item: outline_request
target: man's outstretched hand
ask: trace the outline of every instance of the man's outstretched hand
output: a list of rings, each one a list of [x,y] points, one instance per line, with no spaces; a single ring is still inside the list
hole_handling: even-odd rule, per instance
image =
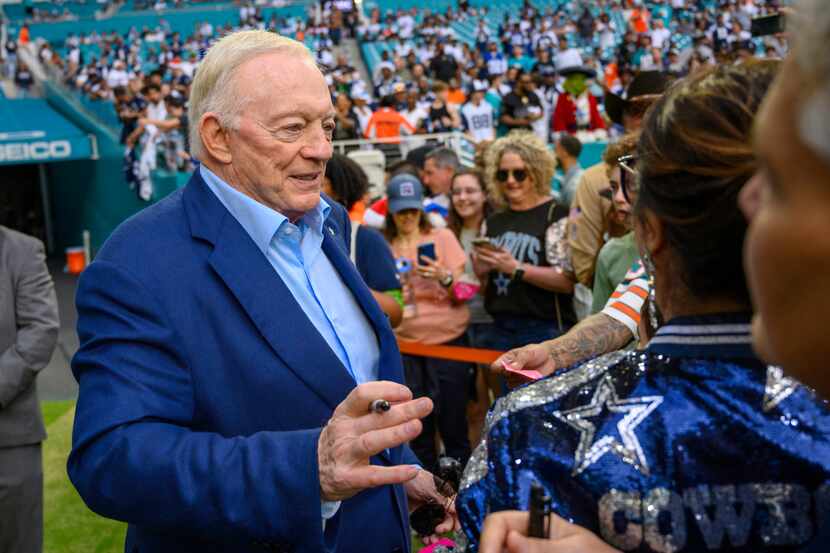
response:
[[[429,398],[412,399],[411,391],[405,386],[390,381],[377,381],[358,385],[335,410],[332,417],[321,433],[318,444],[318,457],[321,497],[324,501],[337,501],[347,499],[365,489],[384,485],[405,483],[416,477],[419,471],[417,467],[406,465],[383,467],[370,464],[369,458],[387,449],[396,447],[413,439],[420,434],[422,427],[420,420],[432,411],[433,405]],[[385,399],[393,405],[389,411],[381,413],[369,412],[370,403],[376,399]]]

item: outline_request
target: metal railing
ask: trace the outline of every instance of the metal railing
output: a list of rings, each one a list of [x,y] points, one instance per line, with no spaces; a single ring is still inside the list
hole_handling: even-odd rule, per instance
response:
[[[393,152],[397,149],[399,153],[398,158],[405,158],[408,152],[418,147],[428,144],[433,144],[437,146],[446,146],[456,152],[462,165],[472,168],[475,164],[475,145],[466,135],[457,131],[445,133],[404,135],[398,137],[362,139],[338,140],[333,142],[335,152],[343,154],[356,149],[373,149],[377,146],[389,156],[388,152]]]

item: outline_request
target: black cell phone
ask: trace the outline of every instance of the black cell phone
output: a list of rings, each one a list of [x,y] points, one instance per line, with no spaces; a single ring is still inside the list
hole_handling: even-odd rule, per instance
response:
[[[773,35],[781,33],[786,30],[786,19],[783,13],[778,13],[776,14],[753,18],[751,22],[751,35],[754,37]]]
[[[422,265],[422,258],[425,257],[430,259],[434,261],[437,259],[436,256],[435,245],[432,241],[428,243],[422,244],[417,248],[417,263]]]

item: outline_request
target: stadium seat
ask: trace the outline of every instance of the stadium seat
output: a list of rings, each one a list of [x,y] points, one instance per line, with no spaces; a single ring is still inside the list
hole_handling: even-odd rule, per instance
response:
[[[385,173],[386,161],[384,153],[379,150],[355,150],[348,153],[347,156],[361,166],[368,178],[369,182],[369,194],[371,198],[382,196],[385,192]]]

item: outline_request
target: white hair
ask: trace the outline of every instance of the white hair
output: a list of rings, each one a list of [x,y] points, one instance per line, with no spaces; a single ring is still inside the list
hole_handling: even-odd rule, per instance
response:
[[[800,136],[806,145],[825,160],[830,162],[830,52],[828,48],[830,44],[830,6],[826,0],[802,0],[795,8],[790,33],[793,38],[795,59],[803,76],[805,89],[809,95],[798,117],[798,128]]]
[[[212,45],[198,67],[191,89],[189,101],[189,135],[192,155],[198,159],[202,154],[204,146],[199,131],[201,118],[206,113],[212,112],[217,114],[221,125],[226,128],[238,128],[239,115],[251,96],[243,91],[238,91],[234,79],[237,70],[244,63],[260,55],[275,52],[283,52],[295,54],[299,57],[306,57],[312,65],[316,65],[312,53],[301,43],[272,32],[257,30],[233,32],[225,36]]]

